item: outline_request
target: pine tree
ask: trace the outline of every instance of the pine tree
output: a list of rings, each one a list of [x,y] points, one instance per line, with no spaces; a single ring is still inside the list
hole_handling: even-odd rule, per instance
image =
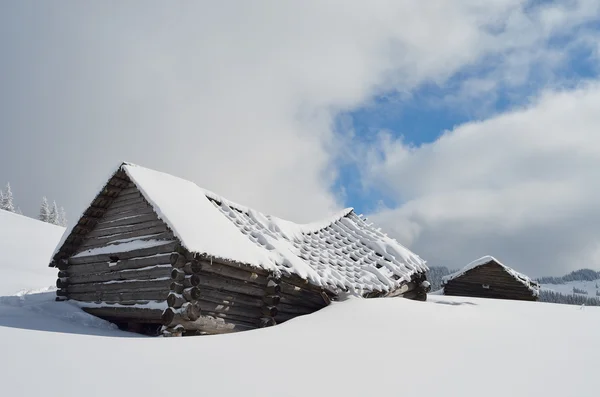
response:
[[[59,217],[59,225],[65,227],[66,227],[68,223],[67,220],[66,211],[65,213],[64,207],[61,206],[60,208]]]
[[[19,206],[18,208],[17,206],[16,213],[16,214],[23,215],[22,211]]]
[[[4,208],[4,193],[1,189],[0,191],[0,210],[3,210]]]
[[[10,183],[7,183],[5,190],[3,194],[2,203],[1,207],[5,210],[11,212],[15,212],[15,208],[13,202],[13,195],[11,190]]]
[[[55,225],[59,225],[60,220],[59,219],[60,216],[56,202],[54,200],[53,205],[50,209],[49,222]]]
[[[41,208],[40,209],[39,220],[46,222],[50,222],[50,208],[47,201],[46,197],[44,196],[42,200]]]

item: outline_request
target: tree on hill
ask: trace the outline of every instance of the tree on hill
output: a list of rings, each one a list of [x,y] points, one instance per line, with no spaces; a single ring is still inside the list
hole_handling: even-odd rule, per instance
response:
[[[44,222],[50,222],[50,208],[47,200],[45,196],[42,198],[42,202],[38,219]]]
[[[59,220],[60,215],[56,202],[55,200],[50,208],[49,220],[48,222],[53,224],[55,225],[59,225]]]
[[[61,226],[66,227],[68,223],[66,213],[67,212],[63,209],[65,208],[61,206],[60,208],[59,215],[59,223],[57,223]]]
[[[15,206],[14,208],[12,189],[11,191],[10,183],[7,183],[6,188],[2,191],[0,199],[0,209],[2,209],[11,212],[15,212]]]

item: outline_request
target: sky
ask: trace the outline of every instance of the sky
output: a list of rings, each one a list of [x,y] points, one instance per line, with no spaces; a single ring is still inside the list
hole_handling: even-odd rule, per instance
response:
[[[353,207],[433,265],[456,269],[488,253],[529,276],[558,275],[583,267],[600,269],[600,189],[596,186],[600,176],[600,3],[596,0],[533,1],[520,0],[460,1],[345,0],[190,2],[131,1],[127,2],[34,1],[0,2],[0,185],[10,181],[16,202],[26,215],[36,216],[43,195],[63,206],[73,223],[120,161],[128,161],[189,179],[234,201],[297,222],[314,221],[343,207]]]

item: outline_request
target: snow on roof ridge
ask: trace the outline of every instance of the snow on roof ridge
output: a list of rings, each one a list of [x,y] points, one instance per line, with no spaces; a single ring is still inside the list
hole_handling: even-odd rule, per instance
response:
[[[449,281],[461,276],[468,271],[491,262],[494,262],[501,266],[504,270],[532,291],[532,292],[536,297],[539,293],[539,284],[535,282],[525,275],[505,265],[501,261],[490,255],[486,255],[471,262],[457,272],[442,277],[442,285],[445,285]]]

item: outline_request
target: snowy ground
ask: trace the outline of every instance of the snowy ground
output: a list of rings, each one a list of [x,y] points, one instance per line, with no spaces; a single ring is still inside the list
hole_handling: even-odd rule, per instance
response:
[[[2,396],[163,396],[181,393],[227,396],[428,396],[600,396],[600,379],[597,375],[600,346],[600,308],[534,303],[433,296],[426,302],[391,299],[351,300],[335,304],[317,313],[271,328],[229,335],[186,338],[148,338],[119,331],[107,323],[86,314],[70,303],[54,302],[52,292],[12,296],[2,290],[0,301],[0,380]],[[25,277],[45,267],[46,261],[17,264],[0,258],[0,279]],[[13,281],[14,285],[30,282],[30,289],[47,286],[48,282],[42,276],[37,283],[29,278]],[[8,249],[0,241],[0,251]]]

